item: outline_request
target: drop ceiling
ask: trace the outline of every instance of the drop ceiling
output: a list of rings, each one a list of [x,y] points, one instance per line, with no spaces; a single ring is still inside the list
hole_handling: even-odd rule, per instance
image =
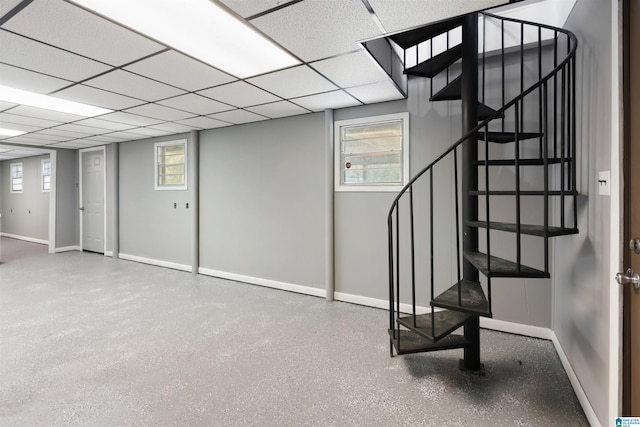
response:
[[[0,102],[0,127],[26,131],[22,136],[0,138],[1,149],[21,153],[26,147],[76,149],[198,130],[222,127],[351,106],[401,99],[402,95],[362,48],[359,42],[456,15],[504,4],[507,0],[295,0],[221,0],[225,6],[300,59],[301,65],[245,79],[236,78],[63,0],[1,0],[0,5],[0,84],[110,109],[115,112],[90,118],[25,106]]]

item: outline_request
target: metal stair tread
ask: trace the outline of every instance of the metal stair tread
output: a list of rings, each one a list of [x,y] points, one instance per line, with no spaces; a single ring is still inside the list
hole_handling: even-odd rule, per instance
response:
[[[462,57],[462,44],[459,44],[443,52],[408,69],[405,69],[404,74],[423,77],[431,78],[435,76]]]
[[[543,237],[546,236],[550,237],[574,234],[578,233],[578,228],[565,228],[552,226],[548,226],[546,233],[543,225],[520,224],[520,230],[521,234],[531,235]],[[489,222],[489,228],[492,230],[496,230],[517,233],[517,224],[504,222]],[[486,228],[487,225],[485,221],[466,221],[466,224],[471,227],[482,228]]]
[[[451,18],[408,31],[390,36],[389,38],[395,42],[401,48],[406,49],[422,42],[428,40],[456,27],[460,26],[463,22],[464,16]]]
[[[489,310],[489,305],[483,290],[479,282],[462,279],[457,283],[431,301],[432,306],[458,311],[485,317],[492,317],[492,313]],[[460,298],[458,297],[460,290]]]
[[[574,190],[567,190],[563,191],[557,190],[550,190],[546,193],[550,196],[577,196],[578,192]],[[488,195],[507,196],[515,196],[517,191],[513,190],[490,190]],[[518,193],[522,196],[544,196],[545,192],[541,190],[522,190]],[[468,192],[470,195],[479,196],[486,196],[486,190],[472,190]]]
[[[480,102],[478,104],[478,110],[477,114],[478,118],[478,121],[482,121],[484,120],[493,114],[497,112],[498,111]],[[504,113],[501,113],[495,117],[496,119],[500,118],[504,118]]]
[[[390,329],[388,332],[392,343],[398,355],[416,353],[455,349],[467,347],[471,344],[461,335],[451,334],[434,343],[434,342],[413,331],[405,330],[394,330]]]
[[[518,265],[511,261],[501,258],[493,256],[490,257],[490,270],[487,261],[487,255],[480,252],[465,252],[464,256],[469,262],[486,276],[489,277],[513,277],[542,278],[548,278],[550,277],[549,273],[530,267],[521,264],[518,271]]]
[[[464,324],[476,315],[450,310],[443,310],[439,311],[435,311],[432,316],[431,312],[414,316],[410,315],[398,318],[397,322],[401,325],[435,342],[440,340]]]
[[[524,159],[519,159],[518,163],[522,166],[544,166],[544,159],[538,158],[526,158]],[[515,159],[490,159],[487,164],[490,166],[515,166]],[[571,162],[572,158],[547,158],[547,164],[558,164]],[[487,161],[483,160],[476,160],[473,164],[480,165],[486,165]]]
[[[453,80],[446,86],[431,97],[430,101],[460,100],[462,97],[462,74]]]
[[[486,138],[489,142],[500,143],[508,143],[515,142],[516,138],[515,132],[501,132],[489,131]],[[518,140],[520,141],[542,137],[542,133],[529,132],[520,132],[518,135]],[[478,140],[485,141],[485,132],[478,132]]]

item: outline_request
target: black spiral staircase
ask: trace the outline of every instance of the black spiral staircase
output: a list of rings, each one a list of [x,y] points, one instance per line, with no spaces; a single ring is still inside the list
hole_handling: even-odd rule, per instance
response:
[[[459,17],[366,43],[366,47],[403,91],[407,88],[406,76],[431,79],[431,102],[462,100],[462,136],[430,164],[415,174],[394,200],[388,216],[389,256],[389,332],[392,355],[464,348],[464,360],[460,361],[462,369],[482,374],[484,369],[480,361],[480,316],[492,317],[492,281],[496,279],[549,278],[549,238],[577,233],[576,192],[575,72],[577,39],[570,31],[481,12]],[[413,145],[430,141],[412,141]]]

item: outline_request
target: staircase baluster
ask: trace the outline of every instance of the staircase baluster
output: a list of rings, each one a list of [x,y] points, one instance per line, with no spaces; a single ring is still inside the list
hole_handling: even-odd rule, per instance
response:
[[[577,219],[577,194],[576,187],[577,183],[576,170],[577,153],[576,152],[576,81],[575,77],[576,67],[576,59],[574,55],[571,60],[572,68],[572,90],[573,108],[571,112],[572,142],[571,140],[572,148],[572,159],[570,160],[570,164],[572,179],[573,203],[573,226],[576,230],[578,226]]]
[[[388,241],[389,251],[388,255],[389,261],[389,324],[390,324],[389,328],[392,333],[393,338],[397,338],[395,325],[394,316],[395,318],[394,305],[394,276],[393,237],[393,218],[390,214],[388,218]],[[391,339],[391,357],[393,357],[393,342]]]
[[[548,272],[548,258],[549,236],[548,230],[549,224],[549,208],[548,204],[549,198],[549,181],[548,177],[549,173],[548,152],[549,139],[548,134],[548,92],[547,81],[541,86],[543,89],[543,102],[542,106],[544,110],[543,115],[543,123],[542,127],[543,131],[544,143],[543,147],[544,151],[543,163],[544,169],[544,220],[544,254],[545,272]],[[561,163],[560,170],[562,171],[564,167]]]
[[[543,150],[542,143],[543,145],[542,116],[542,101],[543,97],[541,92],[543,86],[540,86],[538,91],[539,95],[539,131],[540,135],[539,142],[539,156],[542,157],[543,155]],[[538,45],[537,49],[538,55],[538,81],[542,81],[542,28],[538,26]]]
[[[414,208],[413,189],[410,185],[409,190],[410,204],[410,222],[411,244],[411,272],[412,294],[412,313],[415,320],[416,312],[416,295],[415,284],[416,286],[415,277],[415,243],[414,220]]]
[[[490,199],[489,195],[490,189],[490,180],[488,164],[489,162],[489,157],[488,124],[484,127],[485,131],[485,136],[484,140],[485,150],[485,189],[486,193],[485,200],[485,213],[486,235],[487,268],[487,271],[491,272],[491,260],[490,237]]]
[[[520,84],[520,93],[524,93],[524,23],[521,23],[520,26]],[[524,121],[524,99],[522,99],[520,119],[520,130],[522,131],[524,128],[523,119]]]
[[[501,71],[502,75],[501,84],[502,103],[503,107],[506,103],[505,86],[505,33],[504,25],[505,21],[501,19]],[[501,120],[501,131],[504,132],[505,130],[505,116],[503,116]]]
[[[430,292],[431,298],[435,298],[434,289],[435,274],[434,271],[434,220],[433,185],[433,168],[430,168],[429,189],[430,199],[430,267]],[[435,319],[434,308],[432,304],[431,308],[432,320],[431,324],[432,328],[432,336],[435,336]]]
[[[400,218],[399,214],[400,208],[399,202],[396,206],[396,261],[397,265],[396,270],[396,310],[397,316],[399,316],[400,310],[400,267],[401,263],[400,256],[400,227],[399,229]],[[398,328],[399,331],[399,325]]]
[[[483,17],[482,36],[482,103],[485,104],[485,93],[486,77],[485,79],[486,71],[486,27],[486,17]]]
[[[565,165],[565,146],[566,142],[565,138],[566,130],[566,110],[565,112],[566,104],[566,84],[565,67],[562,67],[561,72],[561,126],[560,124],[561,132],[561,164]],[[565,168],[562,166],[560,180],[561,180],[560,189],[561,219],[561,228],[565,228]]]
[[[553,153],[554,157],[558,158],[557,141],[557,74],[554,74],[553,79],[553,89],[554,99],[553,118],[554,116],[553,125],[553,140],[554,146]],[[557,66],[557,59],[558,43],[557,41],[558,37],[558,33],[556,30],[554,33],[554,45],[553,52],[554,70]]]
[[[515,103],[515,178],[516,212],[516,245],[517,271],[521,273],[521,228],[520,183],[520,129],[519,125],[520,115],[520,101]]]
[[[455,209],[456,231],[456,260],[457,272],[458,294],[459,303],[461,306],[461,288],[460,284],[461,278],[461,265],[460,261],[461,257],[460,238],[460,227],[459,204],[458,177],[458,167],[457,152],[458,148],[457,147],[453,150],[454,156],[454,175],[455,197]]]

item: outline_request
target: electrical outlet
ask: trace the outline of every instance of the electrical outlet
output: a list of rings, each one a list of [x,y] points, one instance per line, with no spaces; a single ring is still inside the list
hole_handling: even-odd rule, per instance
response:
[[[611,194],[610,189],[611,184],[610,171],[600,171],[599,173],[598,184],[599,195],[609,195]]]

